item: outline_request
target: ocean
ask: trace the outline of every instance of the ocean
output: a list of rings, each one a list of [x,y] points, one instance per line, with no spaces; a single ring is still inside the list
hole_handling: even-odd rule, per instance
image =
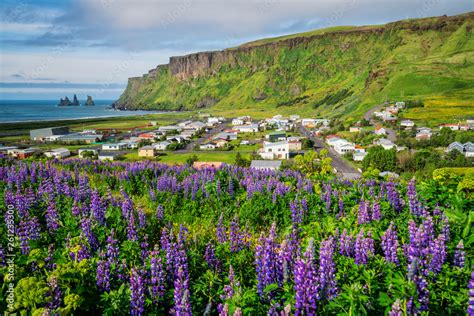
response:
[[[156,111],[118,111],[107,108],[114,102],[111,100],[95,100],[95,106],[83,106],[57,107],[58,100],[0,100],[0,123],[15,122],[41,121],[62,120],[103,117],[126,116],[139,115],[155,113],[161,113]]]

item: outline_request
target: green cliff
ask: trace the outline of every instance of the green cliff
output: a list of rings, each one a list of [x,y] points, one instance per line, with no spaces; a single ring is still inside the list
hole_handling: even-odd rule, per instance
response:
[[[422,99],[429,105],[448,105],[464,113],[465,108],[472,112],[474,89],[474,38],[472,33],[474,12],[461,15],[407,20],[375,26],[353,27],[337,27],[247,43],[240,46],[220,51],[204,52],[170,58],[169,64],[156,67],[141,77],[130,78],[126,89],[115,106],[122,109],[157,109],[168,110],[209,108],[217,112],[251,112],[309,113],[331,116],[357,117],[369,108],[386,100]]]

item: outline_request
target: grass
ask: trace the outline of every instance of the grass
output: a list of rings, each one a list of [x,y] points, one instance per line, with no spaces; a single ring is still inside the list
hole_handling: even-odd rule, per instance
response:
[[[232,151],[225,151],[221,152],[217,151],[213,151],[211,152],[204,152],[182,153],[168,153],[164,156],[160,156],[159,161],[168,164],[184,164],[191,156],[195,155],[198,157],[198,161],[211,162],[221,162],[230,164],[235,162],[235,157],[238,152]],[[250,155],[243,154],[242,156],[249,159]]]

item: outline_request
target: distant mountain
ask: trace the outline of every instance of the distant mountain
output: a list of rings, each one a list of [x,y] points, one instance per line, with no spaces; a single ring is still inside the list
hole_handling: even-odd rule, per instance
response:
[[[309,113],[328,116],[358,117],[369,108],[386,100],[400,100],[421,99],[436,103],[454,106],[471,102],[474,91],[474,42],[473,29],[474,11],[463,15],[404,20],[383,25],[355,27],[350,26],[336,27],[247,43],[240,46],[220,51],[204,52],[170,58],[169,64],[158,66],[141,77],[129,78],[127,88],[116,103],[118,109],[161,109],[165,110],[211,108],[216,111],[277,111],[283,113]]]

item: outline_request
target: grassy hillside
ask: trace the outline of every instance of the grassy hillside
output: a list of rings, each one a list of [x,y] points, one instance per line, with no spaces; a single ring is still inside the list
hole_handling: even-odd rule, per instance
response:
[[[169,65],[160,66],[143,77],[131,78],[126,90],[117,103],[121,108],[160,109],[195,109],[209,107],[216,112],[234,115],[245,113],[263,117],[271,113],[295,113],[330,116],[340,116],[357,119],[369,108],[386,100],[423,99],[428,106],[407,112],[408,117],[446,116],[455,119],[466,115],[474,116],[474,38],[472,32],[474,12],[458,16],[398,21],[381,26],[339,27],[257,41],[219,52],[208,52],[172,58]]]

